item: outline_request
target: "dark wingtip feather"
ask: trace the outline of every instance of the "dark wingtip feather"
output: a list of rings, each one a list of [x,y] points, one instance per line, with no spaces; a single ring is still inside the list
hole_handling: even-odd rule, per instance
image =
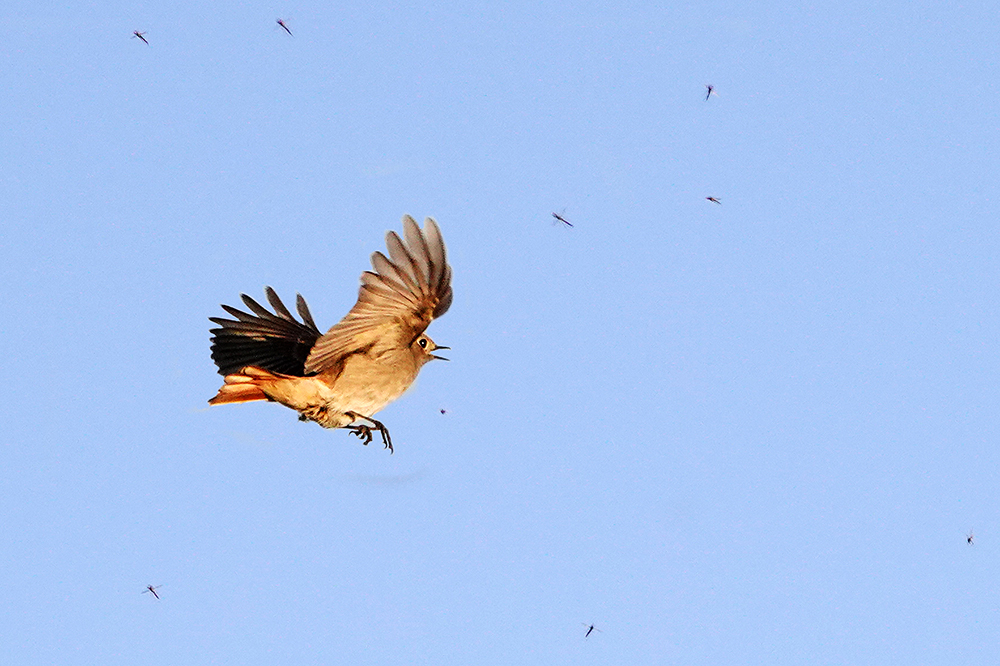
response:
[[[305,360],[320,334],[311,317],[303,317],[305,323],[301,323],[293,317],[271,288],[267,286],[265,293],[276,313],[269,311],[247,295],[242,295],[242,300],[254,314],[247,313],[230,306],[222,305],[223,309],[237,319],[233,320],[217,317],[209,317],[210,321],[220,326],[209,330],[212,334],[211,356],[223,376],[235,373],[250,365],[275,372],[303,377]],[[299,312],[309,313],[304,301],[300,297]]]

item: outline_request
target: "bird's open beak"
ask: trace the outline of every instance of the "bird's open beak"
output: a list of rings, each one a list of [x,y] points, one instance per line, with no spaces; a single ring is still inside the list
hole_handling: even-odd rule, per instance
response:
[[[435,348],[435,351],[445,349],[445,350],[450,349],[452,349],[450,347],[437,345]],[[450,359],[436,355],[432,355],[432,358],[435,359],[449,361]]]

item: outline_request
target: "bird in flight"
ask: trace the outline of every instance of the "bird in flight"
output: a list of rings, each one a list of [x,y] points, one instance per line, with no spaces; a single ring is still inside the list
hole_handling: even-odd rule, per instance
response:
[[[295,303],[302,322],[297,321],[270,287],[264,288],[273,313],[243,293],[240,297],[253,314],[223,304],[222,308],[236,319],[209,318],[221,327],[212,329],[212,357],[225,383],[208,403],[212,405],[264,400],[277,402],[299,412],[301,421],[313,421],[326,428],[347,428],[366,445],[372,441],[372,429],[379,431],[386,449],[394,451],[387,428],[372,416],[408,390],[424,365],[433,359],[448,360],[433,353],[446,347],[438,345],[424,333],[432,320],[445,314],[452,302],[451,272],[439,226],[428,217],[422,230],[411,216],[403,217],[403,238],[393,231],[387,232],[388,257],[379,251],[371,255],[373,270],[362,273],[358,301],[344,318],[324,334],[319,331],[301,294]]]
[[[710,97],[714,94],[714,95],[718,96],[718,93],[716,93],[713,85],[707,84],[705,86],[707,90],[705,101],[708,101]]]
[[[554,219],[558,222],[563,224],[569,227],[575,226],[571,223],[560,214],[553,212],[552,215]]]
[[[155,586],[151,585],[147,585],[145,590],[141,593],[150,593],[158,600],[160,599],[156,591],[160,587],[162,587],[162,585]]]
[[[596,630],[596,631],[601,632],[602,630],[596,628],[594,624],[582,623],[586,628],[587,626],[587,631],[584,638],[588,638],[591,633]]]
[[[291,36],[293,36],[292,33],[288,27],[283,19],[279,18],[277,20],[276,18],[276,23],[282,28]]]
[[[138,38],[139,39],[148,45],[150,45],[144,36],[147,32],[141,32],[137,30],[133,31],[133,33],[132,37],[134,38]]]
[[[710,196],[705,198],[707,199],[707,200],[714,203],[721,205],[721,201],[714,197]]]
[[[969,533],[967,536],[967,543],[970,545],[974,545],[974,534],[972,530],[971,529]]]

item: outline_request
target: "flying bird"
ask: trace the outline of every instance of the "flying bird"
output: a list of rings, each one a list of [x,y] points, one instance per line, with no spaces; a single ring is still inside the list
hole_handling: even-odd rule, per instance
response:
[[[552,215],[554,219],[558,222],[563,224],[569,227],[575,226],[567,220],[561,215],[557,213],[553,212]]]
[[[710,196],[705,198],[707,199],[707,200],[714,203],[721,205],[721,201],[714,197]]]
[[[974,534],[972,530],[971,529],[969,533],[967,536],[967,543],[970,545],[974,545]]]
[[[145,590],[141,593],[150,593],[158,600],[160,599],[156,591],[160,587],[162,587],[162,585],[155,586],[151,585],[147,585]]]
[[[710,97],[714,94],[714,95],[718,96],[718,93],[716,93],[713,85],[707,84],[705,86],[707,90],[705,101],[708,101]]]
[[[358,301],[343,319],[323,335],[317,327],[302,296],[297,294],[297,311],[303,322],[297,321],[269,286],[264,289],[274,314],[243,293],[240,297],[253,314],[223,304],[222,308],[236,319],[209,318],[221,328],[212,328],[212,357],[225,381],[210,405],[264,400],[277,402],[299,412],[301,421],[313,421],[326,428],[347,428],[366,445],[372,441],[372,429],[379,431],[386,449],[393,451],[389,430],[372,416],[408,390],[424,365],[434,359],[447,360],[433,352],[450,348],[438,345],[424,333],[432,320],[445,314],[452,302],[451,272],[439,226],[428,217],[422,230],[410,215],[403,218],[403,238],[391,230],[386,237],[389,257],[378,251],[370,257],[374,270],[362,273]]]
[[[280,18],[279,17],[276,21],[277,25],[278,25],[282,28],[291,36],[293,36],[292,33],[284,21]]]
[[[591,633],[596,630],[596,631],[601,632],[602,630],[596,628],[594,624],[582,623],[586,628],[587,626],[587,631],[584,638],[588,638]]]
[[[133,31],[133,33],[132,37],[134,38],[138,38],[139,39],[148,45],[150,45],[144,36],[147,32],[141,32],[137,30]]]

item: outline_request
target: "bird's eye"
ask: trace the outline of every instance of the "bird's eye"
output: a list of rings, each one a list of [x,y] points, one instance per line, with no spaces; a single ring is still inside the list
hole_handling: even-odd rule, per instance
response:
[[[422,338],[422,339],[419,340],[419,344],[421,347],[422,348],[426,348],[427,346],[427,340]]]

